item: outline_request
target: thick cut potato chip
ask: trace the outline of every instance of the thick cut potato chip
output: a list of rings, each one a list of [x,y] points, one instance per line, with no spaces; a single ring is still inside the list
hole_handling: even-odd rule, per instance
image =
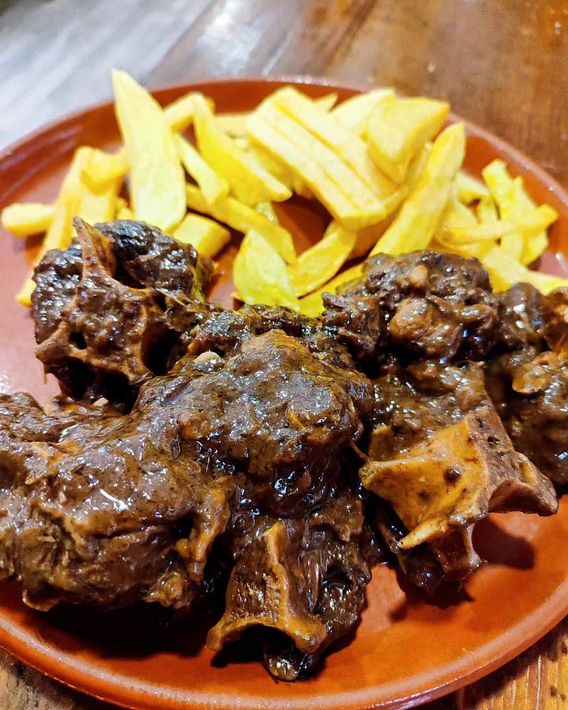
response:
[[[136,218],[146,222],[167,232],[179,223],[185,214],[185,178],[176,147],[173,134],[161,108],[152,96],[125,72],[113,71],[113,81],[115,96],[115,110],[125,146],[130,169],[130,199]]]
[[[259,212],[231,197],[220,198],[213,206],[209,204],[199,189],[189,184],[186,191],[188,208],[208,215],[239,232],[246,233],[251,230],[255,230],[261,233],[265,238],[287,263],[294,263],[297,258],[291,234],[279,224],[271,221]]]
[[[355,232],[348,231],[335,222],[331,222],[322,239],[304,252],[298,258],[296,264],[289,270],[296,295],[302,296],[315,290],[334,276],[348,258],[355,244],[357,236]]]
[[[3,227],[17,237],[25,237],[42,233],[48,230],[53,220],[54,214],[54,205],[35,203],[14,203],[1,210],[0,219]]]
[[[269,101],[300,124],[335,152],[356,173],[385,205],[385,217],[397,207],[403,196],[397,185],[378,169],[371,159],[365,142],[331,113],[325,111],[318,105],[296,89],[288,86],[272,94]]]
[[[174,230],[173,237],[179,241],[192,245],[202,255],[213,258],[230,240],[230,232],[225,228],[216,222],[200,215],[192,214],[188,214],[182,221],[180,225]]]
[[[333,115],[337,118],[347,127],[362,137],[365,131],[369,114],[376,104],[388,96],[394,96],[396,92],[391,88],[381,88],[358,94],[344,101],[333,109]]]
[[[115,153],[107,153],[103,151],[95,149],[91,149],[90,157],[83,170],[82,175],[83,180],[95,191],[104,187],[107,182],[120,179],[127,173],[129,166],[125,151],[121,150]]]
[[[344,161],[332,150],[294,120],[268,102],[266,102],[251,115],[247,127],[250,137],[272,153],[289,167],[313,192],[324,204],[335,218],[347,229],[356,229],[379,222],[386,214],[385,206],[379,199]]]
[[[512,222],[517,225],[521,225],[535,219],[535,210],[549,206],[544,205],[539,208],[525,190],[522,178],[513,178],[509,173],[505,164],[502,160],[495,160],[482,171],[484,179],[497,205],[502,220]],[[523,240],[521,258],[522,264],[529,264],[538,259],[548,246],[548,239],[546,228],[534,230],[523,230]],[[505,241],[510,243],[510,239]]]
[[[183,131],[193,123],[196,96],[203,97],[212,110],[214,110],[214,104],[212,100],[204,96],[198,92],[191,92],[181,97],[164,108],[164,113],[167,121],[170,127],[173,131],[179,132]]]
[[[379,240],[371,253],[399,254],[427,247],[434,234],[452,193],[455,177],[463,161],[465,150],[465,130],[463,124],[456,124],[444,130],[437,138],[426,163],[414,187],[391,226]]]
[[[493,287],[497,291],[507,290],[515,283],[530,283],[543,293],[547,294],[556,289],[568,287],[568,279],[558,277],[530,270],[513,258],[501,247],[495,247],[483,258],[482,263],[489,273]]]
[[[185,138],[179,136],[175,136],[176,144],[181,161],[188,174],[194,179],[199,186],[205,198],[210,204],[214,204],[219,198],[228,194],[229,190],[229,186],[227,181],[223,176],[219,175],[208,165],[195,148]]]
[[[303,314],[312,317],[317,317],[324,311],[322,297],[324,293],[335,293],[336,289],[340,286],[356,279],[361,275],[363,266],[361,262],[349,268],[342,272],[318,290],[300,299],[300,309]]]
[[[379,102],[372,110],[368,117],[366,135],[372,157],[385,174],[397,183],[402,183],[412,160],[425,143],[434,138],[444,125],[449,112],[449,105],[445,102],[422,98],[398,98],[391,95]]]
[[[239,299],[248,304],[263,304],[275,306],[284,306],[296,311],[300,310],[299,302],[296,297],[286,265],[282,258],[261,233],[252,230],[247,233],[235,258],[233,269],[233,278]]]
[[[496,204],[491,195],[481,198],[476,209],[477,218],[480,224],[491,224],[496,222],[499,220],[499,216]]]
[[[98,222],[107,221],[114,218],[117,198],[121,180],[117,179],[106,183],[103,188],[95,193],[85,182],[83,177],[85,168],[90,162],[92,153],[95,149],[87,147],[80,147],[75,151],[71,165],[63,182],[58,196],[53,206],[53,218],[36,259],[37,264],[46,252],[52,249],[65,249],[71,242],[73,230],[72,223],[73,217],[80,216],[92,224]],[[23,305],[31,306],[31,295],[35,287],[30,275],[17,296],[17,300]]]
[[[456,183],[458,191],[458,197],[461,202],[466,205],[470,205],[474,202],[490,196],[489,190],[485,184],[463,171],[460,171],[456,177]]]
[[[282,201],[288,199],[291,195],[290,189],[283,184],[244,151],[240,149],[230,137],[224,133],[216,123],[216,118],[204,100],[196,101],[194,120],[197,142],[199,150],[205,159],[214,170],[225,177],[233,194],[242,202],[249,205],[255,205],[260,202],[271,201]]]

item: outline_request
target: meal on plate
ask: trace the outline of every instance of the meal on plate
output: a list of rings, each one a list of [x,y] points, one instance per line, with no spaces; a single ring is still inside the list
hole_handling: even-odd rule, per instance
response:
[[[45,612],[62,603],[109,609],[141,604],[171,610],[171,625],[207,606],[214,618],[205,643],[214,651],[244,636],[256,645],[270,675],[292,681],[313,673],[327,648],[356,629],[374,564],[396,564],[401,578],[428,597],[444,587],[460,585],[483,564],[471,538],[476,523],[493,512],[556,513],[556,486],[568,482],[568,281],[531,269],[548,245],[548,229],[558,216],[549,205],[537,206],[505,164],[496,160],[483,170],[483,182],[461,171],[467,141],[463,124],[446,125],[448,104],[423,98],[399,98],[390,90],[370,91],[337,104],[333,94],[314,99],[289,86],[276,91],[250,114],[217,114],[210,98],[194,92],[163,108],[127,74],[115,72],[116,113],[125,145],[113,154],[89,147],[78,148],[54,204],[11,204],[2,214],[3,225],[19,237],[46,232],[32,277],[23,286],[17,300],[32,307],[38,358],[60,384],[61,394],[46,408],[24,393],[0,396],[0,577],[19,581],[24,603]],[[274,204],[292,199],[322,203],[330,216],[323,236],[300,255]],[[232,310],[207,299],[219,271],[214,259],[237,233],[243,234],[233,267],[236,305]]]

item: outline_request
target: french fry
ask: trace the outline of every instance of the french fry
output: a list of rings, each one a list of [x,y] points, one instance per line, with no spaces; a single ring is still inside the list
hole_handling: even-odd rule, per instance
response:
[[[35,261],[36,265],[46,252],[53,249],[65,249],[71,241],[73,230],[72,221],[74,216],[80,216],[92,224],[113,219],[115,213],[117,197],[121,182],[119,178],[105,184],[104,189],[95,192],[84,182],[84,171],[91,161],[92,153],[95,149],[87,147],[80,147],[75,151],[71,165],[63,182],[58,196],[53,206],[53,218]],[[16,298],[22,305],[31,306],[31,296],[35,286],[30,274]]]
[[[54,206],[51,204],[29,203],[13,203],[3,209],[0,215],[0,220],[4,228],[15,236],[20,237],[25,237],[46,232],[49,228],[53,220],[54,214]]]
[[[337,154],[316,138],[308,131],[270,103],[266,102],[251,115],[247,127],[250,137],[279,158],[303,181],[324,204],[335,218],[347,229],[356,229],[379,222],[386,215],[385,206],[358,176]]]
[[[252,230],[247,233],[235,258],[233,269],[233,278],[239,299],[248,304],[260,304],[284,306],[296,311],[300,310],[299,302],[295,294],[289,274],[283,259],[259,231]]]
[[[490,276],[492,284],[495,290],[500,291],[507,290],[513,283],[530,283],[543,293],[547,294],[558,288],[568,287],[568,279],[558,277],[530,270],[513,258],[501,247],[494,247],[484,258],[482,262]]]
[[[299,256],[296,263],[289,270],[296,296],[302,296],[315,290],[328,281],[337,273],[348,257],[352,250],[357,236],[355,232],[345,230],[342,226],[335,222],[331,222],[322,239],[304,252]]]
[[[220,198],[214,205],[210,205],[197,187],[188,184],[186,190],[188,207],[198,212],[212,216],[216,220],[239,232],[246,233],[251,230],[255,230],[261,233],[265,238],[287,263],[291,264],[295,262],[297,258],[291,234],[279,224],[272,222],[259,212],[231,197]]]
[[[371,156],[384,173],[397,183],[402,183],[413,158],[427,141],[431,140],[443,127],[449,112],[449,105],[445,102],[422,98],[399,98],[390,96],[377,103],[369,115],[365,134],[369,145]]]
[[[485,184],[463,171],[459,171],[456,177],[456,182],[459,200],[465,205],[469,205],[474,202],[490,196],[489,190]]]
[[[322,295],[325,293],[335,293],[336,289],[340,286],[358,278],[362,272],[363,264],[359,263],[347,269],[339,274],[318,290],[300,299],[300,312],[306,316],[315,317],[319,316],[323,311],[323,306]]]
[[[219,198],[228,194],[229,190],[229,186],[227,180],[223,177],[215,172],[205,161],[194,147],[183,137],[176,135],[175,137],[176,145],[182,164],[188,173],[198,184],[205,198],[210,204],[214,204]]]
[[[225,228],[216,222],[200,215],[192,214],[188,214],[174,231],[172,236],[179,241],[189,244],[195,247],[199,254],[212,258],[230,241],[230,232]]]
[[[104,188],[105,184],[112,181],[121,179],[127,172],[129,166],[125,151],[121,150],[115,153],[109,153],[96,149],[92,149],[88,161],[83,169],[82,176],[83,180],[95,191]]]
[[[115,94],[115,110],[123,139],[130,168],[130,199],[136,217],[167,232],[181,221],[185,213],[185,177],[176,148],[173,134],[161,108],[152,96],[125,72],[115,70],[112,75]]]
[[[324,111],[314,102],[293,87],[287,87],[272,94],[269,101],[301,125],[332,150],[360,177],[367,186],[384,204],[384,217],[396,208],[402,199],[403,195],[398,186],[378,169],[370,158],[366,144],[358,135],[349,129],[331,113]]]
[[[115,219],[122,220],[134,220],[134,214],[130,207],[125,199],[119,196],[116,201],[115,206]]]
[[[241,138],[246,136],[246,124],[251,112],[228,112],[224,113],[220,113],[216,115],[217,123],[218,127],[233,138]],[[319,97],[313,100],[322,110],[327,111],[331,110],[337,101],[337,94],[332,93]]]
[[[371,251],[371,255],[378,253],[397,254],[427,247],[435,232],[442,214],[451,196],[455,177],[463,161],[465,150],[465,130],[463,124],[454,124],[442,132],[435,141],[432,150],[415,186],[401,208],[395,220]]]
[[[477,206],[476,210],[478,221],[482,224],[491,224],[499,220],[499,216],[496,204],[491,195],[481,198]]]
[[[482,171],[484,179],[498,207],[501,219],[520,225],[530,220],[537,208],[535,203],[525,190],[522,178],[513,178],[509,173],[505,164],[502,160],[495,160]],[[523,264],[529,264],[535,261],[546,249],[548,245],[548,239],[546,228],[529,233],[525,230],[522,247],[521,260]],[[511,247],[511,238],[505,240],[505,246]],[[520,248],[516,244],[516,252]]]
[[[271,202],[262,202],[264,203],[259,203],[256,207],[257,212],[265,217],[270,222],[277,224],[279,224],[279,221],[273,206]]]
[[[196,99],[194,122],[198,147],[204,158],[217,173],[224,175],[234,195],[242,202],[249,205],[255,205],[260,202],[271,201],[282,201],[288,199],[291,195],[290,189],[278,180],[245,152],[239,148],[230,137],[223,132],[216,123],[215,117],[206,103],[203,99]]]
[[[183,132],[186,128],[190,126],[193,121],[195,104],[195,96],[203,97],[212,110],[214,110],[214,104],[212,100],[197,92],[190,92],[164,107],[164,113],[167,121],[172,131],[179,132]]]
[[[332,114],[346,126],[361,136],[364,134],[369,114],[376,104],[388,96],[395,96],[393,88],[381,88],[358,94],[342,102],[333,109]]]

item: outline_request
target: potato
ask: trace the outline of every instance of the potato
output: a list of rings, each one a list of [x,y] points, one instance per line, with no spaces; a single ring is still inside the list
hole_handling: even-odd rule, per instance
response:
[[[437,138],[426,163],[412,190],[393,223],[373,248],[371,254],[379,253],[398,254],[426,248],[431,240],[451,196],[455,177],[463,161],[465,150],[465,129],[463,124],[456,124],[444,130]]]
[[[332,112],[335,118],[339,119],[344,125],[362,137],[365,131],[369,114],[376,104],[388,96],[394,96],[394,90],[391,88],[381,88],[358,94],[344,101],[334,108]]]
[[[334,293],[339,286],[358,278],[362,272],[363,265],[360,263],[349,268],[342,272],[318,290],[300,299],[300,310],[302,314],[312,317],[317,317],[324,311],[323,306],[322,295],[325,293]]]
[[[506,290],[515,283],[530,283],[546,295],[557,288],[568,287],[568,280],[558,277],[530,270],[513,258],[501,247],[494,247],[484,258],[482,262],[489,273],[493,287],[498,291]]]
[[[282,258],[260,232],[252,230],[247,233],[235,258],[233,269],[233,278],[239,299],[248,304],[263,304],[275,306],[284,306],[296,311],[300,309],[285,262]]]
[[[185,178],[176,147],[173,134],[161,108],[152,96],[125,72],[115,70],[112,75],[115,94],[115,111],[125,145],[127,158],[130,166],[130,199],[136,217],[167,232],[180,222],[186,212],[185,187]]]
[[[218,174],[208,165],[195,148],[184,138],[178,135],[175,137],[176,145],[182,164],[188,173],[196,182],[199,186],[205,198],[210,204],[214,204],[219,198],[228,194],[229,190],[229,186],[227,180],[222,176]]]
[[[368,118],[365,134],[369,145],[371,156],[384,173],[397,183],[402,183],[413,158],[427,141],[431,140],[443,127],[449,112],[449,103],[423,98],[400,98],[388,96],[374,106]]]
[[[353,249],[357,236],[355,232],[347,231],[336,222],[331,222],[322,239],[298,256],[297,262],[289,270],[296,296],[302,296],[315,290],[334,276],[344,263]]]
[[[356,174],[337,154],[316,138],[308,131],[270,103],[265,103],[251,115],[247,127],[251,139],[258,143],[287,165],[313,192],[324,204],[333,216],[347,229],[356,229],[379,222],[386,214],[384,205]]]
[[[503,160],[495,160],[482,171],[484,179],[498,207],[501,219],[519,225],[536,220],[535,213],[537,206],[525,190],[522,178],[512,178]],[[533,230],[523,230],[523,240],[521,258],[522,264],[529,264],[538,259],[548,246],[548,239],[546,227]],[[511,240],[506,240],[506,246],[510,246]],[[541,206],[553,210],[548,206]]]
[[[230,240],[231,236],[229,231],[216,222],[200,215],[192,214],[188,214],[174,231],[172,236],[177,240],[194,246],[198,253],[213,258]]]
[[[20,237],[24,237],[45,232],[50,226],[53,220],[54,214],[54,206],[49,204],[31,203],[13,203],[3,209],[0,215],[0,220],[4,228],[15,236]]]
[[[91,149],[90,157],[83,170],[82,175],[83,180],[88,184],[91,189],[95,191],[104,187],[106,183],[115,180],[120,179],[127,173],[129,166],[125,151],[121,150],[115,153],[109,153],[95,149]]]
[[[129,206],[126,200],[118,196],[116,203],[115,210],[115,218],[121,220],[134,220],[134,214],[132,210]]]
[[[195,96],[203,97],[212,110],[214,110],[214,104],[212,100],[197,92],[191,92],[181,97],[164,108],[164,113],[167,121],[171,129],[176,132],[183,132],[193,121],[195,105]]]
[[[459,199],[463,204],[468,205],[476,201],[490,196],[489,190],[483,182],[474,178],[464,171],[459,171],[456,177],[456,182],[458,190],[458,195]]]
[[[297,258],[291,234],[279,224],[272,222],[259,212],[231,197],[220,198],[213,206],[208,203],[199,189],[191,185],[186,185],[187,203],[189,208],[208,215],[237,231],[244,233],[253,230],[259,231],[287,263],[294,263]]]
[[[491,195],[481,198],[476,209],[477,217],[480,224],[491,224],[498,221],[499,216],[496,204]]]
[[[287,87],[272,94],[269,100],[278,108],[299,123],[338,155],[363,181],[385,205],[385,216],[394,210],[403,197],[397,185],[379,170],[370,158],[366,144],[358,135],[349,129],[331,113],[324,111],[314,102],[293,87]]]
[[[236,145],[232,139],[223,132],[216,123],[215,117],[204,100],[196,101],[194,121],[198,148],[206,162],[219,174],[224,176],[228,183],[233,194],[242,202],[249,205],[255,205],[260,202],[273,201],[282,201],[288,199],[291,195],[291,190],[278,180]]]
[[[104,189],[94,192],[85,182],[83,177],[85,168],[91,161],[92,153],[95,149],[87,147],[80,147],[75,152],[69,169],[64,179],[58,196],[53,206],[53,218],[35,261],[36,265],[46,252],[52,249],[65,249],[70,244],[73,232],[72,221],[74,216],[81,216],[91,224],[102,221],[107,221],[114,218],[118,191],[120,187],[120,179],[107,182]],[[21,304],[27,306],[31,305],[31,295],[35,287],[30,274],[16,298]]]

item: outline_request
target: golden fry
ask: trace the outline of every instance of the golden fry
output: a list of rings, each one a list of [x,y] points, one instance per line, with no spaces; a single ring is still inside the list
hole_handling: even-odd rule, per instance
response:
[[[449,112],[449,105],[445,102],[422,98],[399,98],[389,95],[375,106],[368,117],[366,135],[372,157],[384,173],[397,183],[402,183],[412,160],[424,144],[433,138],[443,127]]]
[[[506,290],[515,283],[530,283],[546,295],[557,288],[568,287],[568,280],[558,277],[530,270],[513,258],[501,247],[495,247],[483,258],[482,263],[489,273],[493,287],[498,291]]]
[[[272,94],[269,101],[305,128],[337,154],[384,204],[386,216],[396,208],[403,197],[398,186],[378,169],[371,159],[365,142],[355,133],[349,129],[334,115],[321,109],[316,103],[294,88],[287,87]]]
[[[331,222],[326,231],[323,238],[299,256],[295,265],[289,270],[296,295],[302,296],[315,290],[332,278],[345,262],[351,252],[356,241],[357,233],[345,229],[335,222]]]
[[[91,149],[89,159],[84,168],[82,174],[82,178],[87,185],[94,191],[104,188],[105,184],[112,181],[121,179],[125,175],[128,170],[128,162],[125,151],[121,150],[115,153],[109,153],[96,149]]]
[[[208,257],[213,258],[230,240],[230,232],[225,228],[216,222],[200,215],[192,214],[188,214],[174,231],[172,236],[177,240],[194,246],[198,253]]]
[[[456,177],[456,182],[459,200],[465,205],[469,205],[474,202],[490,196],[489,190],[484,183],[463,171],[459,171]]]
[[[115,94],[115,109],[130,166],[130,199],[136,217],[167,232],[179,223],[185,214],[185,177],[176,148],[173,134],[161,108],[154,98],[130,76],[124,72],[115,70],[112,75]]]
[[[182,137],[177,134],[175,137],[177,150],[183,165],[187,172],[198,184],[205,198],[209,203],[214,204],[219,198],[228,194],[229,188],[227,180],[222,176],[216,173],[204,160],[192,144]]]
[[[176,132],[182,132],[193,122],[195,103],[195,97],[203,97],[212,110],[214,110],[214,105],[212,100],[197,92],[191,92],[181,97],[164,108],[164,113],[167,121],[171,129]]]
[[[342,102],[333,109],[332,113],[338,119],[347,127],[362,137],[365,131],[369,114],[376,104],[388,96],[394,96],[394,90],[391,88],[381,88],[358,94]]]
[[[25,237],[45,232],[50,226],[53,220],[54,214],[54,206],[49,204],[29,203],[13,203],[3,209],[0,215],[0,220],[4,229],[11,232],[14,236],[21,237]]]
[[[120,197],[118,197],[116,201],[115,212],[115,218],[121,220],[134,220],[134,214],[127,202],[127,201]]]
[[[231,138],[222,131],[216,123],[216,119],[204,100],[196,101],[194,120],[198,147],[202,155],[213,169],[226,178],[231,190],[238,199],[248,205],[255,205],[260,202],[271,201],[282,201],[288,199],[291,195],[291,190],[278,180],[245,152],[238,147]]]
[[[465,130],[463,124],[455,124],[442,132],[436,140],[426,163],[414,187],[391,226],[379,240],[371,253],[399,254],[427,247],[434,234],[444,210],[451,196],[455,177],[463,161],[465,150]]]
[[[199,189],[191,185],[187,185],[186,191],[187,197],[187,204],[189,208],[208,215],[237,231],[244,233],[253,230],[259,231],[287,263],[293,264],[297,258],[291,234],[279,224],[272,222],[259,212],[231,197],[220,198],[213,206],[208,203]]]
[[[247,233],[235,258],[233,269],[233,278],[239,299],[248,304],[263,304],[277,306],[284,306],[296,311],[300,309],[285,262],[282,258],[261,233],[252,230]]]
[[[265,102],[250,118],[247,127],[251,138],[282,160],[314,193],[324,204],[335,218],[347,229],[355,229],[379,222],[385,215],[385,206],[347,164],[333,151],[304,128],[269,102]]]
[[[349,268],[342,272],[318,290],[300,299],[300,310],[302,314],[312,317],[318,317],[323,311],[323,305],[322,296],[325,292],[334,294],[338,287],[351,281],[358,278],[362,272],[363,264],[359,263]]]

